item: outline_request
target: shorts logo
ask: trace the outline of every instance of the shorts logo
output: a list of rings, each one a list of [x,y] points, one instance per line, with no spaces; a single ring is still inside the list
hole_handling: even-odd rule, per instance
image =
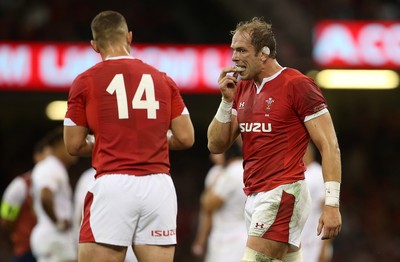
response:
[[[257,223],[256,223],[255,227],[258,228],[258,227],[263,228],[264,228],[264,224],[262,222],[261,224]]]
[[[156,237],[163,237],[172,236],[176,235],[176,233],[175,229],[172,229],[168,230],[152,230],[151,232],[151,236]]]

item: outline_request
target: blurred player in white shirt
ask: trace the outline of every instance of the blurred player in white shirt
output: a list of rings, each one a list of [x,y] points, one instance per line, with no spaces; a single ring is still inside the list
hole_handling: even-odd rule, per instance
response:
[[[13,262],[35,262],[36,260],[33,256],[30,246],[30,237],[32,230],[36,223],[36,217],[33,210],[32,195],[32,170],[29,170],[13,179],[4,192],[2,199],[0,216],[1,218],[1,226],[9,236],[12,244],[13,254]],[[42,160],[50,154],[50,149],[44,139],[42,139],[34,146],[33,159],[35,164]]]
[[[305,178],[312,200],[311,210],[309,216],[302,232],[301,242],[303,259],[307,262],[327,262],[331,261],[333,251],[332,240],[321,240],[321,237],[317,235],[316,226],[318,223],[324,205],[325,197],[324,181],[322,175],[322,166],[316,161],[315,154],[315,149],[312,143],[310,143],[307,148],[304,158],[304,162],[307,168],[305,174]]]
[[[213,186],[202,195],[201,200],[202,207],[205,211],[212,214],[212,223],[211,230],[208,237],[207,249],[205,255],[205,262],[233,261],[240,261],[246,245],[247,233],[244,217],[244,207],[246,199],[243,189],[243,161],[241,154],[240,146],[234,143],[230,149],[225,152],[225,167],[221,174],[217,177]]]
[[[36,164],[32,172],[33,207],[37,217],[37,223],[32,232],[30,240],[32,251],[39,262],[58,262],[76,261],[77,257],[76,249],[74,245],[73,233],[71,225],[72,213],[72,192],[67,169],[71,165],[77,161],[77,158],[68,154],[64,145],[62,128],[54,130],[48,134],[46,138],[51,149],[52,153],[43,160]]]
[[[192,245],[192,253],[196,256],[201,257],[205,255],[207,244],[208,238],[212,225],[212,213],[207,210],[201,205],[200,205],[198,226],[196,236],[194,241]],[[213,154],[211,153],[209,157],[213,165],[209,170],[206,175],[205,179],[204,188],[202,195],[205,195],[215,184],[218,178],[222,173],[224,169],[225,161],[225,154]]]

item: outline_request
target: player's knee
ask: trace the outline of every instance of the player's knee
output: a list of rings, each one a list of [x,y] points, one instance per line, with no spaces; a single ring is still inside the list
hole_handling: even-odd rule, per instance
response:
[[[246,246],[245,251],[243,257],[241,261],[242,262],[282,262],[281,260],[267,256],[267,255],[261,253],[247,247]]]
[[[287,253],[284,260],[286,262],[303,262],[303,259],[301,249],[296,250],[298,251]]]

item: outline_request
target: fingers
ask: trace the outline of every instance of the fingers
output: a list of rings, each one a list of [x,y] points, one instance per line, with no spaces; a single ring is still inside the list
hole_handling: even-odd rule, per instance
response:
[[[321,233],[323,228],[323,224],[321,220],[319,220],[319,223],[317,229],[317,235],[319,236]]]
[[[218,84],[221,89],[224,88],[234,88],[236,85],[238,81],[237,78],[239,73],[235,67],[225,67],[227,68],[223,68],[220,75],[218,80]]]
[[[237,72],[237,71],[236,67],[234,67],[230,66],[232,67],[227,67],[223,68],[221,72],[219,77],[220,79],[225,77],[228,73],[233,73]]]
[[[321,239],[331,239],[337,236],[339,233],[341,229],[342,222],[341,220],[341,216],[338,208],[331,207],[329,206],[325,206],[320,218],[318,227],[317,232],[318,230],[318,235],[322,233],[323,230],[323,233]]]
[[[328,226],[325,224],[323,219],[320,219],[319,222],[317,229],[317,235],[319,236],[323,232],[321,239],[323,240],[327,239],[331,239],[337,236],[339,233],[341,229],[341,224],[337,224],[334,226]]]
[[[324,228],[324,233],[321,239],[323,240],[328,239],[332,239],[337,236],[338,236],[338,235],[340,231],[341,227],[339,224],[339,226],[331,228],[325,227]]]

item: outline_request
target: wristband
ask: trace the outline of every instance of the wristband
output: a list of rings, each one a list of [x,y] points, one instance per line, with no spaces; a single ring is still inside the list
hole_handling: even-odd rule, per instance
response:
[[[329,182],[325,182],[325,205],[336,207],[339,207],[340,186],[340,183],[335,181],[327,181]]]
[[[219,107],[215,116],[216,120],[222,123],[227,123],[231,122],[231,114],[233,102],[226,102],[223,98],[219,106]]]

